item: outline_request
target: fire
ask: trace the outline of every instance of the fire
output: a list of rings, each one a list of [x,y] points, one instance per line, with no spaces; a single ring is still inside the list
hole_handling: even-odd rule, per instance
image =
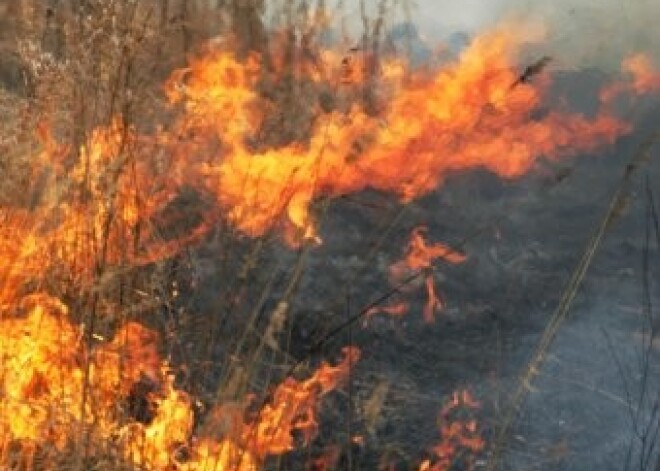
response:
[[[461,469],[469,470],[474,468],[474,462],[477,455],[484,450],[485,442],[481,436],[477,422],[471,417],[480,405],[467,390],[454,391],[450,400],[441,409],[439,420],[439,425],[441,438],[439,443],[432,448],[433,459],[425,460],[420,466],[419,471],[447,471],[459,465]]]
[[[80,416],[83,370],[79,367],[80,361],[78,347],[81,335],[62,316],[66,314],[66,307],[56,300],[46,297],[31,297],[21,303],[29,310],[25,319],[1,320],[0,349],[3,399],[0,406],[0,433],[3,442],[9,438],[31,442],[50,441],[58,447],[63,447],[68,437],[68,428]]]
[[[319,399],[330,391],[336,388],[346,377],[354,363],[359,359],[360,351],[353,347],[346,347],[344,351],[344,359],[335,367],[324,362],[311,378],[301,382],[290,377],[277,387],[273,394],[273,401],[261,409],[256,424],[247,428],[246,435],[246,440],[252,450],[259,456],[265,456],[271,454],[280,454],[292,450],[294,446],[292,431],[297,431],[302,434],[304,443],[308,443],[316,434],[318,425],[316,421],[314,412]]]
[[[155,158],[149,159],[147,153],[154,151],[158,139],[139,134],[116,117],[109,125],[95,128],[75,155],[70,149],[58,143],[43,123],[35,132],[42,144],[42,152],[32,157],[33,173],[46,176],[32,179],[44,187],[33,189],[38,195],[29,207],[0,207],[0,219],[3,223],[0,229],[0,255],[7,263],[0,272],[3,293],[0,297],[0,304],[11,299],[10,291],[14,292],[27,281],[39,281],[50,270],[63,270],[81,286],[89,286],[98,273],[111,266],[138,266],[171,257],[183,246],[199,240],[210,228],[213,215],[207,213],[197,227],[192,227],[181,237],[165,240],[161,238],[153,220],[176,196],[181,182],[170,178],[167,166]]]
[[[216,197],[228,220],[244,233],[257,238],[282,224],[292,245],[308,239],[320,242],[313,203],[370,188],[396,195],[405,203],[435,190],[449,174],[483,167],[505,178],[517,178],[530,170],[539,158],[553,158],[592,150],[628,131],[629,127],[604,110],[592,120],[575,113],[554,111],[530,117],[542,104],[548,76],[534,83],[520,80],[515,59],[527,33],[512,33],[512,28],[501,27],[476,38],[455,62],[446,64],[432,77],[406,71],[403,62],[392,58],[382,61],[379,78],[386,102],[379,116],[371,116],[356,103],[342,111],[318,112],[309,141],[264,148],[253,143],[271,104],[257,93],[258,79],[265,74],[256,55],[240,63],[230,51],[214,50],[172,74],[165,86],[165,93],[179,115],[172,126],[150,135],[140,135],[117,117],[107,126],[96,129],[74,156],[70,148],[60,145],[44,123],[37,129],[44,148],[40,161],[42,167],[51,167],[61,181],[67,161],[76,163],[66,175],[68,186],[49,182],[45,200],[34,214],[34,220],[57,219],[48,228],[55,255],[80,273],[97,264],[148,263],[173,255],[182,245],[199,240],[215,221],[211,214],[185,238],[160,242],[150,228],[151,220],[172,201],[181,187],[190,184]],[[332,80],[338,92],[366,80],[359,60],[324,51],[319,56],[319,73],[306,69],[317,81]],[[634,75],[633,90],[638,93],[658,90],[658,81],[646,56],[634,56],[625,63],[626,70]],[[322,60],[337,62],[337,73],[327,72]],[[346,80],[346,58],[350,67],[350,81]],[[79,193],[74,199],[66,194]]]
[[[424,238],[426,227],[417,227],[412,232],[406,250],[405,258],[391,265],[389,269],[391,284],[398,285],[418,271],[422,271],[424,275],[424,282],[427,294],[427,300],[423,312],[424,320],[429,323],[433,322],[435,312],[443,308],[444,304],[436,289],[432,267],[435,260],[441,259],[451,264],[458,264],[466,261],[466,256],[442,243],[427,244]],[[399,316],[400,314],[402,303],[397,303],[386,308]]]
[[[408,313],[409,309],[408,303],[402,301],[398,301],[388,305],[380,306],[375,306],[369,309],[365,314],[365,320],[363,324],[365,327],[368,322],[369,318],[373,316],[381,313],[386,314],[393,317],[401,317]]]
[[[44,254],[43,249],[40,244],[39,237],[31,230],[32,218],[26,211],[5,209],[0,207],[0,259],[3,263],[0,267],[0,310],[15,301],[18,291],[29,276],[41,273],[44,269],[40,259]]]
[[[632,75],[633,78],[632,87],[636,94],[645,94],[660,91],[660,73],[655,68],[651,60],[647,55],[641,54],[634,54],[624,60],[622,67],[624,71]]]
[[[660,92],[660,71],[657,70],[648,55],[641,53],[636,53],[625,58],[622,63],[621,68],[622,72],[630,76],[631,81],[615,83],[605,88],[601,93],[601,101],[608,103],[617,97],[624,93],[631,93],[635,95],[640,95]]]
[[[68,307],[56,299],[45,295],[33,295],[23,299],[17,307],[26,314],[18,316],[3,315],[0,325],[0,387],[3,397],[0,407],[0,443],[18,443],[26,450],[49,444],[60,450],[70,446],[83,426],[91,427],[95,436],[93,443],[103,443],[118,437],[125,458],[136,465],[151,470],[179,469],[184,470],[227,469],[254,470],[267,456],[281,454],[294,449],[294,432],[301,432],[306,443],[316,435],[316,409],[321,398],[341,384],[350,370],[350,365],[360,357],[356,348],[345,348],[345,357],[336,367],[325,363],[307,380],[288,378],[276,388],[270,401],[266,402],[252,421],[240,421],[234,436],[228,436],[219,441],[193,437],[194,420],[191,397],[177,388],[170,367],[158,354],[156,333],[137,323],[129,322],[119,329],[112,340],[102,343],[90,350],[82,343],[82,330],[68,322]],[[147,402],[148,411],[126,411],[119,406],[135,394],[141,394]],[[180,458],[177,453],[184,448],[189,448],[190,459]]]
[[[187,113],[181,127],[206,132],[210,139],[219,139],[224,145],[220,162],[203,166],[205,174],[215,183],[212,188],[231,221],[247,235],[260,236],[283,222],[296,230],[300,240],[317,237],[312,208],[314,201],[360,191],[369,188],[395,194],[404,202],[420,197],[437,188],[449,174],[477,168],[485,168],[505,178],[519,177],[531,169],[539,157],[554,158],[592,150],[628,131],[629,127],[604,111],[592,120],[576,113],[553,111],[536,118],[529,117],[542,103],[544,86],[524,82],[512,87],[520,77],[514,59],[525,37],[517,37],[510,28],[500,28],[478,37],[456,62],[448,64],[430,79],[414,74],[405,85],[398,81],[401,67],[387,62],[382,79],[391,95],[381,116],[371,116],[356,105],[346,112],[319,113],[309,142],[292,144],[277,148],[257,149],[247,145],[246,139],[257,132],[259,116],[255,109],[260,102],[250,88],[255,62],[241,65],[221,54],[213,54],[172,77],[170,96],[183,103]]]
[[[125,322],[108,341],[93,331],[90,342],[85,328],[70,322],[70,306],[47,291],[50,281],[68,280],[74,289],[89,294],[109,268],[140,266],[172,256],[184,245],[199,241],[218,219],[209,209],[195,226],[185,228],[185,234],[163,239],[156,223],[184,187],[194,186],[199,195],[208,196],[224,211],[224,217],[243,233],[254,238],[283,227],[290,245],[320,240],[315,203],[370,188],[395,195],[405,203],[435,190],[450,174],[482,167],[504,178],[516,178],[531,170],[537,160],[586,152],[611,142],[631,128],[606,111],[611,98],[623,92],[645,93],[660,91],[660,76],[645,55],[632,56],[624,62],[624,71],[632,76],[632,82],[603,90],[603,110],[593,119],[565,111],[540,112],[549,76],[521,82],[515,58],[527,37],[503,26],[478,37],[455,62],[447,64],[431,77],[406,70],[402,61],[384,60],[379,79],[386,104],[376,117],[352,99],[330,111],[318,109],[308,141],[276,146],[261,145],[258,137],[271,103],[259,92],[259,81],[266,73],[255,55],[240,63],[231,52],[212,50],[171,75],[164,88],[175,115],[172,124],[147,135],[117,116],[90,132],[75,146],[62,144],[45,119],[35,129],[43,149],[31,158],[30,178],[37,183],[29,203],[0,206],[0,451],[16,445],[25,450],[50,448],[63,452],[83,434],[91,434],[91,448],[108,445],[130,464],[149,470],[222,470],[257,471],[268,457],[288,453],[299,443],[308,444],[318,433],[318,405],[325,395],[341,386],[361,352],[349,346],[336,366],[324,362],[308,379],[285,378],[261,403],[219,404],[210,412],[232,423],[220,438],[195,434],[194,398],[179,388],[171,365],[160,356],[158,334],[137,322]],[[465,255],[443,244],[426,242],[424,227],[412,231],[404,258],[390,267],[391,280],[399,283],[416,271],[422,272],[427,296],[423,317],[429,323],[443,304],[433,276],[434,262],[463,263]],[[473,410],[479,405],[463,390],[441,412],[441,442],[420,471],[443,471],[460,449],[477,454],[484,446],[475,421],[455,418],[458,409]],[[318,60],[335,63],[329,67],[311,62],[295,72],[347,96],[371,78],[367,69],[374,58],[345,57],[323,50]],[[400,302],[371,311],[400,316],[408,311],[408,303]]]
[[[176,390],[173,385],[173,377],[167,377],[167,382],[163,396],[153,398],[153,405],[156,411],[155,416],[149,424],[134,423],[124,427],[126,434],[126,454],[132,462],[139,466],[149,469],[167,469],[177,463],[176,452],[188,441],[194,425],[193,414],[189,397],[186,393]]]
[[[427,269],[431,267],[434,260],[441,259],[453,264],[458,264],[466,261],[466,256],[442,243],[436,243],[428,246],[423,236],[427,230],[425,227],[417,227],[412,231],[410,240],[407,249],[407,253],[404,262],[406,266],[412,270]]]

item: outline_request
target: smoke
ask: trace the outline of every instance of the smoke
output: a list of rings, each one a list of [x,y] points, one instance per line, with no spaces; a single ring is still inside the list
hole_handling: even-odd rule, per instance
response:
[[[656,0],[556,0],[541,2],[537,0],[464,0],[459,3],[447,0],[419,0],[415,13],[415,21],[425,36],[431,40],[443,39],[458,30],[474,33],[504,20],[514,18],[516,22],[543,22],[548,32],[546,40],[542,43],[543,53],[554,56],[559,67],[568,68],[598,67],[607,70],[618,70],[622,57],[634,52],[647,52],[656,59],[660,59],[660,28],[657,23],[660,18],[660,2]]]

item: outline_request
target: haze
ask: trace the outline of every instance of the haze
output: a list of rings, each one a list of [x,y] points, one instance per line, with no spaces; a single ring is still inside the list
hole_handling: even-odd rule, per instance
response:
[[[660,0],[560,0],[545,1],[531,0],[463,0],[459,2],[444,0],[418,0],[413,19],[419,26],[424,36],[432,40],[438,40],[459,29],[473,33],[507,18],[515,17],[517,21],[543,21],[548,31],[548,40],[544,44],[547,53],[555,56],[564,67],[598,66],[605,68],[618,67],[621,57],[632,52],[646,52],[655,55],[656,59],[660,58],[660,29],[656,24],[660,16]]]

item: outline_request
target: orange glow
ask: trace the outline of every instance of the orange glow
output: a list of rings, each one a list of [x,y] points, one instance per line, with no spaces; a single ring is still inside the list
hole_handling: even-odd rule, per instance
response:
[[[178,448],[186,444],[193,429],[193,414],[189,398],[184,392],[176,390],[173,386],[173,378],[168,378],[164,395],[152,398],[156,414],[152,421],[147,426],[137,422],[125,427],[126,435],[126,449],[125,453],[134,464],[151,469],[167,469],[176,464],[175,453]]]
[[[0,356],[3,360],[1,375],[3,396],[0,406],[0,439],[5,442],[8,437],[27,442],[49,442],[61,449],[69,438],[68,429],[76,420],[80,420],[83,372],[80,366],[79,346],[81,334],[64,319],[67,308],[57,300],[44,296],[33,296],[22,301],[20,307],[27,311],[25,319],[9,319],[0,321]]]
[[[255,55],[241,62],[230,52],[212,50],[171,75],[163,87],[172,110],[172,123],[142,123],[134,126],[118,116],[90,131],[74,144],[64,144],[46,119],[34,129],[42,148],[28,159],[31,196],[0,206],[0,449],[10,443],[33,453],[38,447],[64,451],[84,433],[91,434],[90,447],[107,446],[132,465],[150,471],[257,471],[269,456],[283,454],[314,439],[318,432],[318,407],[324,396],[342,385],[361,353],[347,346],[338,365],[323,364],[307,379],[286,377],[261,404],[218,404],[210,413],[226,418],[232,427],[220,438],[196,434],[195,399],[179,389],[170,364],[160,356],[158,334],[137,322],[124,322],[107,341],[88,326],[72,324],[73,297],[84,301],[97,295],[115,268],[135,268],[174,256],[183,247],[198,242],[222,219],[252,238],[280,230],[289,244],[320,243],[317,203],[372,188],[407,202],[433,192],[450,174],[482,168],[508,179],[524,175],[542,158],[552,159],[591,151],[629,131],[630,127],[608,113],[607,106],[593,119],[565,111],[540,112],[549,78],[544,75],[512,87],[519,76],[518,51],[530,37],[518,28],[502,27],[479,36],[460,57],[431,76],[407,70],[403,61],[385,59],[374,78],[367,53],[345,57],[326,50],[294,71],[295,76],[329,88],[345,101],[330,111],[316,110],[310,138],[278,147],[264,145],[259,134],[273,104],[260,92],[261,62]],[[427,294],[422,317],[429,323],[444,304],[432,271],[438,259],[454,265],[466,261],[466,256],[444,244],[427,242],[424,228],[413,229],[402,259],[389,267],[392,282],[401,283],[419,270]],[[459,449],[478,454],[484,447],[476,421],[454,418],[456,410],[474,410],[479,404],[462,390],[441,410],[440,443],[420,470],[442,471]],[[646,56],[638,55],[625,60],[624,69],[632,82],[603,90],[604,103],[622,92],[645,93],[660,91],[660,77]],[[176,203],[184,188],[191,188],[205,204],[198,219],[170,237],[161,226],[180,222],[182,210]],[[383,103],[378,115],[370,114],[351,95],[372,78]],[[366,318],[379,313],[402,317],[409,309],[408,302],[401,301],[366,312]],[[330,467],[339,453],[331,450],[317,465]],[[125,405],[136,398],[148,410],[135,412]],[[139,128],[156,124],[154,133],[140,133]],[[285,62],[273,54],[275,70]]]
[[[393,317],[399,317],[403,316],[408,313],[409,309],[408,303],[401,301],[389,305],[381,306],[375,306],[368,310],[365,314],[365,325],[368,321],[368,319],[375,315],[383,313],[389,315]]]
[[[622,72],[630,77],[631,81],[613,83],[602,90],[600,97],[603,102],[608,103],[618,96],[624,93],[631,93],[635,95],[641,95],[660,92],[660,72],[654,65],[648,55],[640,53],[636,53],[625,58],[622,62],[621,68]]]
[[[153,139],[136,133],[119,119],[113,119],[109,126],[96,128],[74,156],[66,147],[58,144],[44,122],[37,127],[36,134],[42,144],[42,151],[32,158],[34,171],[47,176],[42,179],[33,178],[43,187],[31,189],[39,195],[30,208],[0,207],[0,256],[6,263],[0,270],[0,304],[7,302],[21,285],[28,281],[40,281],[49,270],[65,270],[67,276],[79,283],[80,287],[89,286],[95,276],[109,266],[137,266],[158,261],[175,254],[184,246],[201,239],[211,226],[213,214],[204,214],[201,222],[178,238],[166,240],[161,238],[152,220],[177,196],[180,181],[170,178],[167,166],[159,168],[159,162],[147,158],[143,153],[154,149]],[[66,171],[65,161],[71,164]]]
[[[340,385],[350,371],[350,365],[359,359],[359,350],[346,347],[343,360],[335,367],[325,363],[307,380],[288,378],[276,388],[272,397],[254,420],[238,424],[235,434],[219,441],[192,437],[194,422],[191,400],[185,392],[177,389],[168,364],[160,359],[157,349],[158,334],[136,323],[128,323],[119,329],[112,340],[100,344],[90,352],[83,346],[81,330],[67,321],[68,308],[57,299],[44,295],[34,295],[22,299],[18,306],[25,316],[0,320],[0,357],[3,361],[0,377],[0,388],[4,394],[0,409],[0,443],[17,442],[26,450],[46,444],[62,449],[72,441],[81,425],[87,425],[96,434],[94,444],[118,437],[123,455],[136,465],[151,470],[229,470],[254,471],[265,457],[284,453],[294,448],[294,432],[302,433],[305,444],[315,436],[317,427],[315,412],[322,397]],[[144,423],[122,411],[119,404],[137,391],[136,386],[145,380],[152,389],[145,396],[153,417]],[[177,450],[187,448],[191,455],[185,460],[178,457]],[[85,366],[88,360],[89,375]]]
[[[426,323],[433,323],[435,319],[435,312],[442,309],[445,306],[442,300],[436,292],[434,277],[430,274],[425,277],[425,283],[427,294],[427,300],[423,310],[423,317]]]
[[[4,209],[0,207],[0,267],[0,311],[9,306],[14,302],[21,287],[30,277],[38,277],[45,269],[43,262],[44,251],[39,238],[31,229],[33,223],[31,215],[23,210]]]
[[[246,138],[255,134],[260,118],[255,108],[267,106],[259,101],[251,89],[256,60],[242,66],[225,54],[215,53],[192,63],[191,67],[174,75],[168,89],[172,99],[183,104],[186,111],[180,129],[193,129],[201,136],[222,142],[224,146],[218,163],[204,164],[203,172],[231,221],[246,234],[257,237],[283,223],[296,229],[299,241],[316,238],[312,202],[372,188],[397,195],[402,201],[409,201],[435,190],[449,174],[477,168],[485,168],[505,178],[519,177],[530,170],[538,158],[553,158],[590,151],[628,131],[629,127],[604,111],[591,121],[580,114],[555,111],[534,119],[529,117],[542,103],[544,84],[523,83],[511,88],[519,74],[515,59],[519,47],[527,38],[515,28],[500,28],[477,37],[456,63],[449,64],[431,78],[413,75],[405,85],[401,83],[401,63],[386,63],[380,78],[391,95],[381,117],[371,117],[356,105],[344,114],[337,111],[318,115],[310,141],[277,148],[255,149],[246,144]]]
[[[467,260],[465,255],[441,243],[429,244],[424,240],[425,227],[417,227],[412,232],[406,249],[406,253],[403,259],[391,265],[389,269],[391,283],[395,285],[402,283],[416,272],[420,270],[424,272],[424,283],[427,295],[427,299],[423,311],[423,318],[428,323],[432,323],[436,312],[445,307],[441,296],[437,292],[432,268],[435,260],[440,259],[452,264],[458,264]]]
[[[465,255],[452,249],[444,244],[436,243],[428,246],[424,239],[424,235],[427,230],[425,227],[417,227],[412,231],[406,254],[405,261],[406,266],[413,270],[430,268],[436,259],[441,259],[453,264],[463,263],[466,259]]]
[[[641,54],[636,54],[624,59],[622,69],[632,75],[633,81],[632,85],[633,89],[636,94],[643,94],[660,91],[660,72],[656,69],[647,55]]]
[[[316,435],[318,426],[315,415],[315,409],[320,398],[335,388],[347,378],[353,364],[358,361],[360,353],[356,348],[348,347],[344,349],[344,359],[335,367],[324,362],[312,377],[304,381],[298,381],[292,378],[288,378],[274,390],[272,401],[261,409],[256,423],[247,427],[244,437],[249,449],[259,456],[284,453],[290,451],[294,448],[294,439],[292,434],[295,430],[301,433],[304,443],[308,443]]]
[[[428,459],[421,463],[419,471],[447,471],[454,468],[458,459],[463,466],[461,469],[473,469],[475,459],[484,449],[485,443],[479,431],[476,420],[470,417],[480,406],[478,402],[474,400],[467,390],[453,391],[452,397],[441,409],[439,420],[440,442],[432,448],[433,459]]]

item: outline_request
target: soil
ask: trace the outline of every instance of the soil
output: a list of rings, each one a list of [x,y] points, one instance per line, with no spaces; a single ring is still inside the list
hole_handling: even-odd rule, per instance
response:
[[[439,191],[403,209],[390,197],[368,192],[335,202],[322,222],[323,246],[313,249],[296,299],[291,329],[291,354],[298,359],[320,337],[388,289],[387,266],[400,258],[411,229],[421,224],[427,226],[429,239],[457,245],[464,239],[468,261],[457,266],[437,265],[435,277],[448,305],[433,324],[425,323],[420,312],[425,298],[422,288],[405,296],[414,306],[403,319],[379,315],[355,324],[326,343],[323,357],[337,356],[340,346],[350,342],[362,348],[363,356],[354,373],[349,393],[329,401],[331,411],[318,446],[341,443],[349,433],[366,435],[365,447],[354,447],[351,464],[359,469],[375,469],[386,450],[401,450],[402,469],[413,469],[437,439],[437,414],[445,398],[456,389],[468,388],[483,404],[477,417],[490,444],[509,409],[511,396],[557,306],[590,237],[605,214],[628,161],[659,120],[658,110],[648,103],[639,108],[636,131],[599,154],[540,164],[530,175],[515,181],[505,181],[481,171],[452,176]],[[649,408],[660,390],[660,348],[651,349],[646,368],[640,356],[644,350],[644,332],[649,326],[644,310],[644,258],[649,261],[650,296],[656,329],[658,325],[657,248],[653,243],[645,256],[648,191],[660,202],[660,156],[656,147],[651,162],[636,175],[625,211],[607,234],[569,311],[506,437],[500,470],[618,470],[626,468],[626,460],[638,455],[640,442],[635,436],[630,412],[637,409],[644,378],[647,393],[637,418],[638,426],[659,421]],[[358,415],[376,389],[387,390],[376,425],[366,423]],[[591,71],[577,78],[584,90],[599,77]],[[397,223],[378,248],[384,223],[398,217]],[[477,468],[486,466],[490,457],[488,450],[477,462]],[[349,400],[357,411],[352,417],[347,411]],[[642,469],[636,460],[632,469]]]
[[[415,470],[438,440],[438,412],[454,390],[467,389],[482,403],[475,415],[487,444],[486,451],[475,459],[475,469],[485,469],[491,460],[497,433],[511,409],[512,396],[594,231],[604,216],[629,160],[660,121],[659,103],[622,104],[624,114],[636,123],[635,132],[600,152],[551,162],[542,161],[525,177],[508,182],[482,170],[453,175],[435,192],[404,207],[390,196],[368,191],[332,201],[320,220],[321,245],[310,249],[282,331],[276,336],[281,346],[260,360],[263,372],[252,375],[247,389],[258,390],[281,378],[299,361],[311,369],[323,360],[336,361],[343,346],[353,344],[363,352],[344,389],[325,397],[318,436],[311,447],[273,461],[273,469],[308,469],[311,460],[336,446],[341,450],[338,469],[382,470],[385,463],[394,462],[399,470]],[[649,194],[660,204],[660,157],[657,145],[650,161],[636,173],[620,216],[608,231],[569,310],[504,439],[498,470],[593,470],[654,469],[658,448],[652,452],[645,467],[639,462],[642,428],[652,423],[658,428],[658,414],[651,409],[660,389],[660,340],[642,361],[650,322],[659,328],[658,244],[647,244]],[[211,317],[188,337],[175,325],[182,361],[192,372],[194,358],[210,358],[203,375],[190,374],[199,394],[211,385],[234,381],[230,374],[241,361],[235,347],[260,341],[255,338],[238,339],[247,322],[265,328],[292,275],[299,253],[277,240],[265,241],[259,251],[262,262],[253,279],[234,281],[255,241],[227,252],[221,240],[194,253],[198,276],[194,305],[185,309]],[[431,325],[421,317],[426,293],[419,284],[402,297],[411,303],[410,313],[401,318],[379,314],[335,329],[389,289],[388,266],[401,259],[412,229],[426,225],[428,240],[462,248],[468,260],[459,265],[435,264],[434,278],[447,303]],[[559,76],[555,93],[587,114],[593,114],[601,73],[591,70]],[[652,321],[645,312],[644,279],[648,281]],[[272,285],[271,295],[261,303],[260,292]],[[217,278],[223,270],[234,278]],[[361,436],[362,444],[351,443],[354,436]],[[309,352],[323,338],[322,348]],[[215,305],[230,307],[215,313]],[[656,446],[647,438],[646,448]]]

